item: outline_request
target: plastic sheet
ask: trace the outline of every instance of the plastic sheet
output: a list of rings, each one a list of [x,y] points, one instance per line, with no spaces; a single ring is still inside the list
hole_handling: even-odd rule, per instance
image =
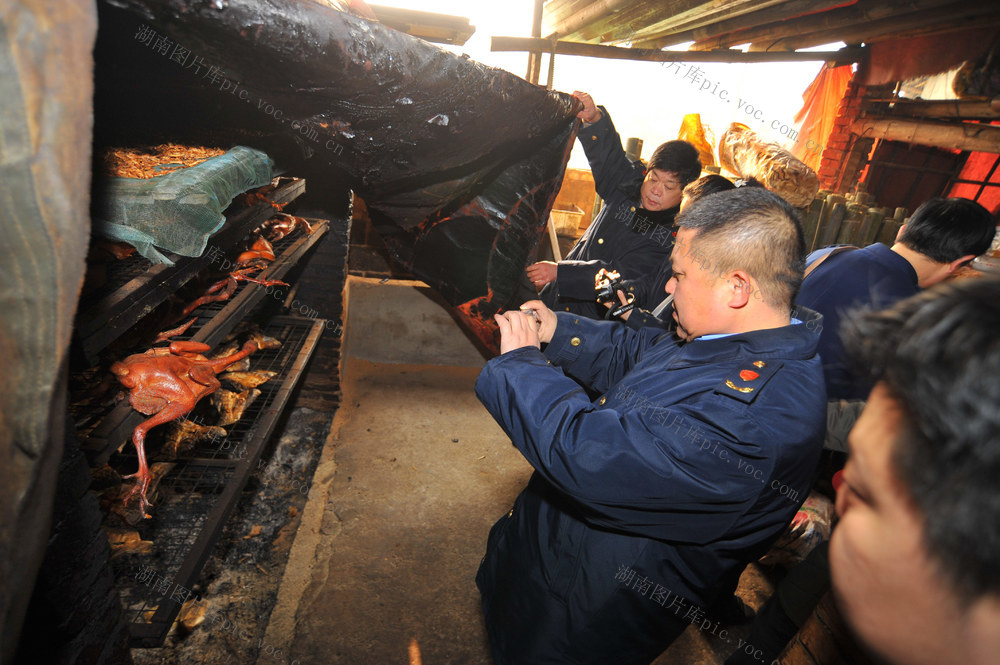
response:
[[[702,125],[700,113],[692,113],[684,115],[678,134],[678,139],[689,142],[697,148],[703,169],[716,164],[714,152],[714,136],[710,139],[706,134],[706,128]]]
[[[800,124],[799,132],[792,145],[792,153],[810,168],[818,171],[822,160],[822,153],[832,132],[842,98],[853,75],[852,67],[848,65],[831,68],[824,64],[815,78],[803,94],[803,105],[794,118],[794,122]]]
[[[580,105],[572,96],[543,90],[508,72],[483,65],[413,37],[306,0],[277,3],[255,0],[216,4],[183,0],[119,0],[101,3],[96,109],[104,119],[97,140],[107,142],[123,133],[169,132],[171,141],[229,141],[265,150],[286,171],[307,177],[310,191],[346,185],[362,197],[394,255],[475,321],[472,328],[491,347],[492,312],[517,304],[518,282],[514,278],[539,241],[574,138],[572,128]],[[168,43],[166,55],[154,47]]]

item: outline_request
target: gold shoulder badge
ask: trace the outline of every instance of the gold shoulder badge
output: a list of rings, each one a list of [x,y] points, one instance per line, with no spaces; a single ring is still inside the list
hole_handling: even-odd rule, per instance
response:
[[[766,362],[762,360],[748,361],[736,367],[729,374],[718,386],[715,392],[748,404],[753,402],[771,379],[783,366],[782,362],[774,361]]]

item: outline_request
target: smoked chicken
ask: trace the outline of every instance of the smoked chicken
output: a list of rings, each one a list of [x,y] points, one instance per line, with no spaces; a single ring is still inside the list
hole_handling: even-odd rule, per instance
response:
[[[271,242],[276,242],[287,236],[297,229],[301,229],[306,235],[311,235],[313,231],[312,227],[306,219],[294,216],[284,213],[278,213],[267,222],[265,227],[268,237]]]
[[[184,341],[172,342],[169,347],[154,348],[140,354],[134,354],[112,365],[111,371],[128,391],[129,404],[136,410],[150,417],[135,428],[132,439],[137,452],[139,468],[137,472],[124,478],[136,478],[136,484],[123,500],[126,505],[137,493],[140,499],[141,509],[145,512],[150,505],[146,493],[151,479],[144,449],[145,437],[150,429],[188,414],[202,398],[218,390],[221,386],[216,374],[265,346],[259,339],[246,342],[240,351],[221,358],[209,359],[202,354],[210,350],[209,346],[200,342]]]

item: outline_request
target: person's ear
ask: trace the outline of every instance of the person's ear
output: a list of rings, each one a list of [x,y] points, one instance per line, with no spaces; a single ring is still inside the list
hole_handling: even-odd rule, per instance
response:
[[[737,309],[745,307],[749,302],[755,288],[749,276],[745,271],[738,270],[731,273],[728,278],[728,283],[731,291],[727,305],[732,308]]]
[[[951,275],[961,267],[972,261],[975,257],[975,255],[965,255],[947,264],[947,274]]]

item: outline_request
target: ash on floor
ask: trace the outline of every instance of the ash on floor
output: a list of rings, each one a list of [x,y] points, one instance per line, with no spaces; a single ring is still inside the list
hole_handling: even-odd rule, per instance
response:
[[[277,428],[281,435],[259,460],[240,501],[203,571],[200,584],[193,589],[202,599],[185,607],[187,620],[201,623],[188,631],[177,621],[161,648],[131,650],[136,665],[180,665],[196,662],[204,665],[247,664],[264,654],[276,665],[291,662],[263,640],[268,620],[276,601],[278,589],[324,443],[328,435],[333,414],[304,408],[293,409]]]

